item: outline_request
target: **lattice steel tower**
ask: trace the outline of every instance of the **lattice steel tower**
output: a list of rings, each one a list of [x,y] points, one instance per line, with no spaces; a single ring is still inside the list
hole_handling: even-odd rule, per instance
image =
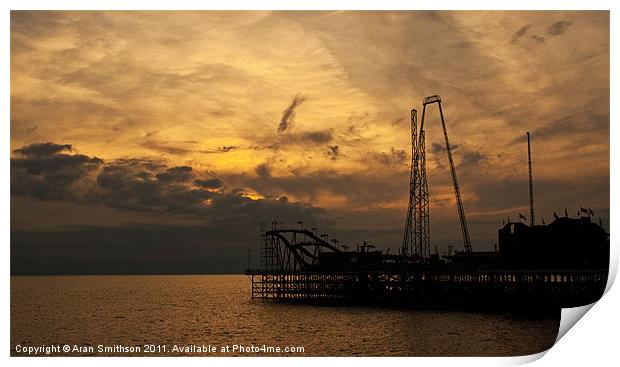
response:
[[[441,103],[441,99],[438,95],[434,95],[424,98],[421,123],[418,130],[417,121],[417,111],[413,108],[411,115],[412,157],[410,179],[410,193],[406,223],[402,246],[403,254],[412,257],[414,261],[423,261],[430,258],[429,194],[426,170],[425,137],[424,123],[427,104],[438,103],[439,110],[450,168],[464,244],[465,253],[472,253],[471,244],[463,205],[449,141]]]
[[[417,123],[417,110],[411,109],[411,141],[412,155],[410,177],[410,192],[408,208],[402,246],[402,251],[404,255],[412,257],[414,261],[422,261],[430,257],[429,207],[428,196],[428,185],[426,177],[425,136],[423,129],[418,134]]]

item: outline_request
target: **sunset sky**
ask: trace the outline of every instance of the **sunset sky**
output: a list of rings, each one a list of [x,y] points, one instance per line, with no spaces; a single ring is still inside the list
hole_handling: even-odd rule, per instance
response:
[[[400,246],[407,204],[410,155],[409,109],[421,109],[423,96],[441,95],[474,250],[492,250],[503,219],[529,213],[525,131],[531,131],[537,221],[552,222],[554,212],[576,216],[578,207],[591,208],[609,228],[609,12],[427,12],[76,12],[12,11],[11,18],[11,241],[13,273],[239,272],[247,264],[247,248],[255,247],[259,224],[277,219],[296,227],[297,220],[352,245],[364,240],[392,250]],[[434,104],[426,115],[432,246],[463,248],[438,113]]]

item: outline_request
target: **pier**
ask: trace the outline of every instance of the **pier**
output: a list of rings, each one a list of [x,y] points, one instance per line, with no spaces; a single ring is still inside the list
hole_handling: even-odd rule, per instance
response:
[[[251,279],[252,299],[307,302],[371,304],[373,303],[415,306],[468,307],[551,307],[555,308],[580,306],[594,302],[601,297],[607,283],[607,269],[584,271],[502,271],[498,270],[476,271],[453,270],[449,271],[401,271],[397,272],[381,271],[307,272],[279,272],[247,271]]]

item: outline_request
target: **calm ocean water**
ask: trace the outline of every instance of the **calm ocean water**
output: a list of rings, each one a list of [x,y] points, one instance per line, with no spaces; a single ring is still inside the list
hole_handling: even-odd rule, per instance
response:
[[[408,310],[367,307],[291,305],[251,300],[249,279],[243,275],[200,275],[196,276],[79,276],[11,277],[11,355],[24,355],[27,347],[38,348],[37,355],[45,354],[46,346],[51,355],[158,355],[227,356],[234,355],[257,356],[265,355],[296,356],[492,356],[524,355],[540,352],[552,346],[558,332],[559,316],[529,316],[489,313]],[[304,353],[288,353],[240,352],[236,347],[303,347]],[[55,352],[51,346],[77,348],[81,351]],[[133,353],[119,350],[117,346],[141,348]],[[99,353],[100,345],[111,349]],[[230,352],[221,352],[227,344]]]

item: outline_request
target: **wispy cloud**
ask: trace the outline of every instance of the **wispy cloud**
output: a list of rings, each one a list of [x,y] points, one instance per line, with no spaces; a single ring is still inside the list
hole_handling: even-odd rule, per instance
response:
[[[283,112],[277,130],[279,132],[283,132],[290,128],[294,120],[296,114],[295,113],[296,108],[302,104],[305,100],[305,98],[299,95],[296,95],[291,103]]]

